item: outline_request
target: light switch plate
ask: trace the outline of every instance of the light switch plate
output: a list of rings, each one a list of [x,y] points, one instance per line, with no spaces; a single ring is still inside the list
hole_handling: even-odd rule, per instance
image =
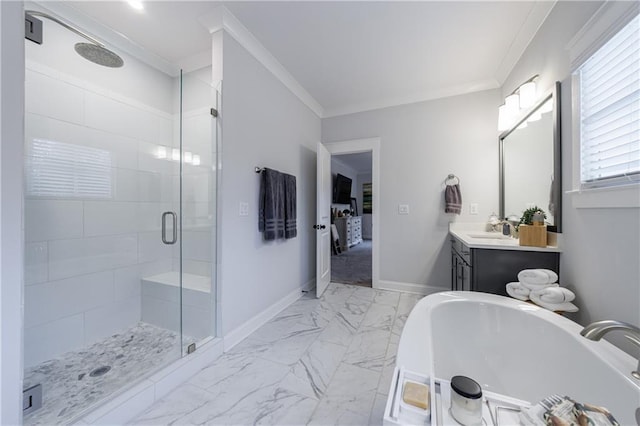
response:
[[[398,214],[403,215],[408,215],[409,213],[409,205],[405,204],[400,204],[398,207]]]
[[[248,216],[249,214],[249,204],[246,202],[240,202],[239,205],[239,215],[242,216]]]
[[[479,206],[478,203],[470,203],[469,208],[470,214],[473,215],[477,215],[478,213]]]

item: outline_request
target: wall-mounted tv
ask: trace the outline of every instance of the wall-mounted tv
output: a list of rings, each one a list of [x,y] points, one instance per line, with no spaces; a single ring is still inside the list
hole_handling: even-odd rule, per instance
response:
[[[352,180],[349,178],[338,173],[334,181],[333,196],[333,203],[340,204],[350,204],[351,200],[351,192]]]

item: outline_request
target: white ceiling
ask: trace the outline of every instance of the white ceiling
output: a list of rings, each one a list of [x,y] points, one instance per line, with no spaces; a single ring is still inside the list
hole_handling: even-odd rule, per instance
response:
[[[315,2],[311,1],[255,1],[222,3],[237,18],[324,109],[324,117],[431,99],[499,87],[502,83],[553,6],[553,1],[440,2],[360,1]],[[212,12],[221,3],[205,1],[146,1],[144,12],[136,12],[124,1],[69,1],[64,3],[75,11],[126,36],[131,42],[174,64],[184,66],[207,65],[201,61],[210,60],[210,35],[197,19]]]

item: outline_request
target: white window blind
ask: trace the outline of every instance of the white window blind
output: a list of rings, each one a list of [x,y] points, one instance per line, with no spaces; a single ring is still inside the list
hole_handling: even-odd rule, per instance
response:
[[[589,58],[577,71],[580,83],[580,110],[581,182],[583,187],[599,187],[640,181],[640,15],[638,15]]]
[[[26,182],[28,196],[45,197],[81,198],[106,199],[111,198],[112,192],[111,161],[111,153],[105,150],[61,142],[39,139],[33,139],[31,143]]]

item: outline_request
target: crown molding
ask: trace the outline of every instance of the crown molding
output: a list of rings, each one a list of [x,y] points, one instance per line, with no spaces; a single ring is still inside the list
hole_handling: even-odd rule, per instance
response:
[[[242,46],[283,84],[310,109],[321,119],[324,115],[324,109],[313,97],[286,69],[230,11],[225,6],[218,6],[213,12],[198,19],[201,24],[212,34],[219,31],[224,30]]]
[[[407,96],[389,98],[382,100],[336,107],[330,108],[326,108],[323,118],[328,118],[387,108],[428,101],[487,90],[496,89],[501,86],[496,79],[488,79],[470,83],[438,89],[421,91]]]

